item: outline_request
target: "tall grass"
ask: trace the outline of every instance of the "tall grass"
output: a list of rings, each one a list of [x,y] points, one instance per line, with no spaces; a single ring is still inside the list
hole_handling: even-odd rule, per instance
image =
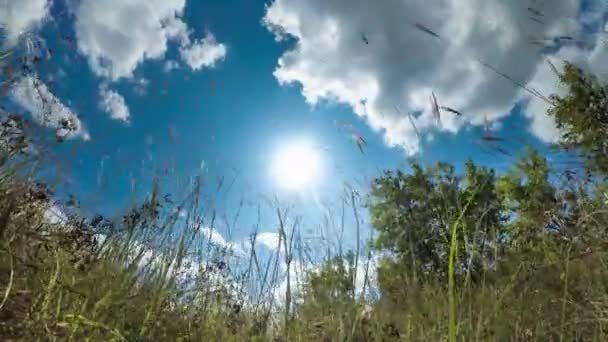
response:
[[[605,229],[608,213],[604,205],[594,199],[580,198],[588,203],[572,226],[586,228],[585,241],[544,242],[536,249],[519,253],[499,253],[497,246],[476,245],[466,239],[466,229],[482,230],[483,216],[473,228],[463,219],[477,194],[474,190],[465,203],[444,203],[449,213],[447,221],[447,277],[439,280],[426,276],[413,253],[400,265],[389,252],[383,259],[372,254],[373,235],[365,245],[362,237],[361,198],[351,188],[340,202],[339,214],[329,210],[325,221],[320,224],[324,255],[310,255],[311,244],[302,240],[303,219],[293,209],[275,201],[264,207],[275,219],[279,244],[265,256],[258,247],[261,219],[254,223],[255,231],[241,247],[214,243],[219,225],[232,229],[238,224],[242,203],[232,217],[220,214],[203,192],[206,188],[200,178],[190,185],[184,195],[170,203],[161,195],[162,184],[155,182],[143,202],[126,209],[116,217],[87,216],[70,206],[62,207],[64,214],[59,221],[48,218],[55,197],[49,186],[36,182],[36,161],[23,154],[22,133],[4,130],[0,145],[0,340],[115,341],[438,341],[549,341],[608,340],[608,277]],[[493,248],[492,264],[473,281],[469,268],[463,277],[458,256],[463,247],[467,254],[485,256],[488,248]],[[355,236],[353,251],[344,250],[347,233]],[[388,265],[402,267],[401,272],[382,272]],[[221,185],[207,193],[218,195]],[[0,59],[11,57],[0,53]]]
[[[279,235],[279,247],[264,258],[255,232],[247,242],[244,254],[237,255],[227,247],[212,244],[218,215],[214,208],[203,207],[201,181],[195,182],[177,204],[168,204],[162,200],[160,183],[154,186],[144,201],[115,219],[97,218],[85,219],[65,207],[65,221],[50,222],[48,214],[52,194],[48,188],[35,182],[15,153],[0,165],[0,335],[2,340],[113,340],[117,341],[280,340],[376,341],[401,340],[501,341],[506,340],[605,340],[608,305],[604,283],[608,278],[605,248],[606,240],[586,241],[583,249],[578,242],[568,242],[557,249],[548,246],[531,259],[525,255],[513,255],[494,271],[486,272],[474,283],[468,275],[462,279],[456,262],[461,246],[458,237],[466,228],[463,219],[474,196],[469,197],[461,208],[456,204],[449,239],[449,264],[447,284],[431,281],[414,270],[394,280],[394,292],[389,288],[379,297],[371,296],[372,277],[385,261],[376,266],[371,251],[356,240],[351,256],[340,248],[326,251],[325,260],[346,260],[337,275],[319,272],[306,258],[308,246],[300,240],[302,221],[299,216],[275,203],[268,209],[274,212]],[[360,232],[360,204],[351,192],[343,203],[338,226],[332,228],[328,220],[323,229],[344,237],[344,231]],[[602,231],[608,213],[599,203],[583,214],[575,225],[586,225],[590,231]],[[334,286],[327,297],[311,296],[311,288],[321,291],[324,283]],[[480,252],[483,248],[464,241],[467,253]],[[343,294],[334,291],[341,278],[346,274]],[[352,227],[347,224],[348,205],[352,213]],[[185,209],[186,216],[180,215],[175,206]],[[363,289],[356,287],[362,277]]]
[[[455,342],[457,337],[457,313],[456,308],[457,304],[455,292],[456,291],[455,282],[455,274],[454,263],[457,258],[458,248],[458,228],[462,223],[465,214],[477,194],[477,189],[470,196],[462,209],[461,208],[458,216],[452,225],[450,243],[448,270],[448,289],[449,307],[448,340],[451,342]]]

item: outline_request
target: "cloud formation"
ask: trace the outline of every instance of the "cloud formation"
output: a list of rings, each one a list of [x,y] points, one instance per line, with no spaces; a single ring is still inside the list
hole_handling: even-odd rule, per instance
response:
[[[217,42],[214,36],[208,33],[204,38],[184,46],[179,50],[183,61],[193,70],[199,70],[203,68],[213,68],[217,62],[222,60],[225,58],[227,50],[225,45]]]
[[[174,41],[179,43],[181,54],[185,62],[195,70],[212,65],[226,54],[225,46],[216,42],[210,35],[199,41],[190,42],[191,31],[181,18],[187,0],[134,0],[130,1],[114,0],[99,1],[95,0],[82,0],[76,10],[76,33],[79,52],[86,56],[93,71],[99,76],[115,81],[119,79],[132,77],[136,68],[146,60],[163,60],[170,42]]]
[[[533,75],[528,84],[531,88],[535,89],[544,94],[550,94],[565,95],[566,90],[560,82],[558,76],[552,68],[551,64],[557,68],[559,73],[563,70],[564,62],[573,63],[587,72],[596,76],[604,82],[608,82],[608,46],[602,36],[605,31],[605,24],[603,14],[608,13],[608,2],[597,0],[589,0],[587,9],[580,14],[580,19],[587,27],[585,34],[579,37],[579,46],[565,46],[561,47],[539,62]],[[525,115],[530,119],[530,132],[545,142],[555,142],[560,138],[560,133],[556,127],[553,118],[539,113],[546,113],[550,106],[549,104],[536,98],[531,98],[527,103]]]
[[[279,235],[278,233],[266,232],[257,235],[256,240],[258,242],[265,246],[267,248],[273,251],[278,249],[280,240]]]
[[[199,231],[200,234],[204,239],[217,247],[233,252],[235,255],[240,256],[244,255],[243,248],[237,243],[232,242],[225,239],[219,231],[215,229],[206,227],[201,227]]]
[[[174,32],[163,23],[173,22],[183,10],[185,5],[185,0],[137,0],[133,1],[111,0],[104,1],[90,0],[82,0],[76,10],[76,32],[78,48],[81,53],[86,56],[93,71],[100,76],[115,80],[125,77],[132,77],[136,67],[146,59],[159,59],[163,57],[167,49],[168,40],[173,37]]]
[[[375,130],[383,133],[387,146],[403,148],[409,155],[419,151],[420,139],[406,113],[411,113],[416,127],[425,135],[437,130],[455,133],[467,124],[482,125],[485,114],[492,121],[508,115],[515,104],[532,96],[513,83],[549,89],[545,82],[552,82],[541,67],[545,64],[545,47],[530,44],[530,38],[553,38],[564,35],[578,38],[585,35],[577,18],[580,2],[575,0],[538,1],[533,4],[526,0],[501,1],[497,0],[448,0],[371,2],[362,0],[274,0],[268,7],[263,22],[278,40],[292,37],[294,45],[281,56],[274,74],[281,85],[299,84],[303,95],[311,105],[328,99],[347,104]],[[547,126],[552,124],[533,98],[526,114],[531,120],[531,131],[547,142],[554,139],[556,132]],[[434,117],[430,97],[434,93],[440,106],[448,106],[464,113],[464,119],[443,110],[440,124]],[[530,6],[542,14],[542,20],[531,20]],[[440,39],[415,26],[422,24],[438,35]],[[587,21],[601,20],[604,16],[587,17]],[[553,40],[557,48],[567,44]],[[497,73],[510,75],[512,82]],[[480,63],[488,63],[496,72]],[[605,12],[605,6],[596,9]]]
[[[100,98],[99,106],[101,110],[102,110],[109,114],[112,119],[118,120],[127,123],[129,122],[130,113],[125,101],[124,97],[119,94],[115,91],[108,89],[107,85],[102,85],[99,92]]]
[[[86,129],[78,117],[56,97],[40,79],[35,75],[29,75],[20,79],[12,89],[11,96],[14,101],[23,108],[32,114],[34,120],[41,125],[57,129],[57,135],[68,138],[79,138],[85,140],[89,140],[90,136]]]
[[[48,16],[51,3],[49,0],[0,0],[0,26],[5,32],[8,45],[14,45],[17,41],[19,36],[23,33],[33,29]]]

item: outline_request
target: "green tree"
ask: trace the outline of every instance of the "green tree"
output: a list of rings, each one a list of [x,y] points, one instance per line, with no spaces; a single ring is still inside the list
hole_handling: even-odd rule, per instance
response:
[[[511,245],[517,246],[521,244],[537,241],[536,237],[545,235],[548,222],[557,215],[559,206],[555,187],[550,182],[550,168],[547,161],[535,150],[529,150],[506,175],[500,177],[497,183],[497,189],[505,204],[506,215],[515,218],[508,224],[508,238]]]
[[[588,215],[590,203],[598,203],[590,197],[588,185],[576,178],[569,179],[561,183],[551,176],[553,171],[547,160],[537,150],[529,149],[512,168],[508,173],[498,179],[497,190],[501,197],[504,204],[505,215],[511,218],[505,228],[510,251],[523,257],[562,258],[559,254],[565,251],[564,246],[572,247],[571,241],[580,241],[591,233],[586,225],[580,223]],[[578,248],[586,248],[585,244],[579,244]]]
[[[499,266],[501,279],[509,284],[511,305],[528,308],[517,313],[523,322],[533,322],[542,316],[544,323],[538,333],[547,336],[555,336],[564,326],[569,316],[581,318],[592,314],[587,308],[594,306],[592,298],[599,298],[606,289],[604,283],[606,274],[600,265],[605,256],[597,252],[606,247],[605,218],[600,202],[588,191],[592,188],[587,183],[575,178],[559,181],[547,160],[538,151],[529,149],[512,168],[508,173],[498,179],[497,184],[498,192],[505,204],[505,215],[511,218],[505,226],[505,252]]]
[[[561,147],[581,151],[588,167],[592,171],[604,174],[608,173],[608,136],[607,132],[608,122],[608,93],[605,85],[599,82],[597,78],[584,72],[579,68],[570,63],[566,63],[563,71],[560,75],[560,80],[567,90],[564,96],[555,94],[551,96],[554,106],[547,112],[550,116],[554,117],[558,127],[562,131]]]
[[[384,260],[379,269],[379,284],[382,292],[404,291],[404,285],[416,281],[437,281],[445,284],[447,279],[449,244],[452,223],[463,210],[466,202],[471,201],[463,219],[463,228],[458,231],[458,248],[457,270],[460,279],[476,279],[491,264],[494,253],[491,247],[496,245],[501,234],[502,223],[505,219],[502,214],[502,204],[495,190],[495,175],[493,170],[478,167],[470,161],[466,163],[463,175],[456,175],[453,166],[443,163],[425,169],[415,162],[411,161],[412,173],[407,175],[401,171],[387,172],[374,182],[370,207],[373,227],[379,232],[373,246],[376,250],[389,251],[393,256]]]

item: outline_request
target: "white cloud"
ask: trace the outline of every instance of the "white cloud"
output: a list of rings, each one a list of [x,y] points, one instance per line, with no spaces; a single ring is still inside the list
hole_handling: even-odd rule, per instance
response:
[[[97,75],[114,80],[131,77],[138,65],[149,59],[163,60],[170,41],[179,42],[182,57],[195,70],[211,65],[225,54],[225,46],[207,38],[191,43],[189,36],[191,31],[181,18],[185,5],[185,0],[133,0],[129,1],[117,0],[82,0],[76,10],[76,32],[79,51],[88,58],[90,66]]]
[[[558,141],[560,137],[560,133],[556,126],[554,119],[545,114],[551,105],[544,101],[536,98],[531,98],[526,107],[525,116],[529,119],[530,123],[529,132],[536,136],[542,141],[548,143],[553,143]],[[563,94],[563,89],[559,89],[559,79],[558,77],[547,62],[540,62],[529,85],[543,94]]]
[[[189,29],[187,25],[180,19],[176,15],[164,21],[164,28],[166,35],[169,39],[174,39],[180,42],[181,45],[185,45],[189,44],[190,40],[189,35]],[[179,12],[183,11],[183,7]]]
[[[161,59],[166,52],[169,39],[176,38],[177,33],[175,27],[180,25],[175,23],[185,7],[185,0],[135,0],[131,1],[113,0],[100,1],[96,0],[82,0],[76,11],[76,32],[79,51],[88,57],[89,63],[95,74],[115,80],[125,77],[131,77],[136,67],[146,59]]]
[[[587,57],[587,62],[585,68],[590,72],[594,74],[604,81],[608,80],[608,41],[603,39],[598,42],[592,51]]]
[[[569,62],[596,76],[603,82],[608,82],[608,43],[601,37],[597,38],[597,32],[590,32],[586,40],[589,46],[584,48],[568,47],[562,47],[546,59],[540,61],[532,78],[529,83],[530,86],[544,94],[550,94],[565,95],[566,91],[547,60],[548,60],[561,72],[563,68],[564,62]],[[544,142],[556,142],[561,134],[555,126],[554,119],[543,114],[550,108],[549,104],[536,98],[531,98],[527,106],[526,116],[530,119],[530,131]],[[597,16],[598,11],[605,13],[608,8],[608,2],[601,4],[591,4],[589,11],[593,13],[583,15],[587,25],[595,25],[598,31],[604,30],[603,16]]]
[[[240,245],[230,241],[228,241],[215,229],[210,228],[206,227],[201,227],[199,231],[201,237],[203,237],[206,241],[210,241],[214,245],[221,248],[224,248],[229,251],[233,252],[237,255],[244,255],[244,251]]]
[[[78,117],[56,97],[51,92],[45,84],[34,75],[30,75],[20,79],[13,88],[11,92],[12,99],[19,105],[31,113],[35,121],[42,125],[57,129],[57,135],[69,138],[80,138],[84,140],[89,140],[90,136],[86,129]]]
[[[8,44],[11,45],[15,44],[20,34],[33,29],[45,19],[49,13],[49,9],[51,4],[49,0],[0,0],[0,27],[5,31]]]
[[[106,85],[102,85],[99,90],[100,100],[99,105],[100,109],[104,111],[109,114],[112,119],[119,120],[128,123],[130,115],[129,109],[126,104],[123,96],[112,90],[108,89]]]
[[[280,84],[301,84],[303,97],[312,105],[328,99],[347,104],[375,130],[383,133],[386,145],[401,147],[409,153],[418,153],[420,141],[407,117],[397,112],[394,107],[414,113],[416,126],[424,135],[437,130],[456,132],[468,123],[482,125],[484,114],[492,121],[508,115],[515,103],[530,96],[509,81],[483,66],[475,58],[485,61],[522,84],[551,81],[539,67],[544,63],[541,47],[529,44],[529,34],[550,37],[560,35],[581,36],[576,19],[579,3],[575,0],[560,0],[538,3],[535,8],[545,14],[543,26],[529,19],[529,1],[467,0],[394,1],[373,3],[361,0],[275,0],[267,8],[264,23],[280,39],[287,36],[295,38],[295,45],[281,56],[274,74]],[[433,117],[429,99],[432,90],[441,104],[465,112],[464,120],[444,111],[440,126]],[[535,113],[532,117],[532,131],[549,140],[556,133],[544,127],[551,123]],[[415,28],[416,22],[425,25],[443,37],[441,41]]]
[[[269,249],[274,251],[278,249],[280,240],[279,235],[278,233],[265,232],[257,235],[256,240],[258,242],[265,246]]]
[[[204,38],[181,48],[180,53],[183,60],[192,70],[199,70],[203,68],[209,68],[214,67],[217,62],[224,59],[227,51],[225,45],[217,42],[212,34],[207,34]]]

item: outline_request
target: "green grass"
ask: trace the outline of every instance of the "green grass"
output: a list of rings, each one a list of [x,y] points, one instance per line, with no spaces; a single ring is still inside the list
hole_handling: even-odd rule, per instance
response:
[[[206,271],[197,270],[191,274],[196,285],[186,289],[181,286],[180,264],[188,261],[200,237],[196,232],[182,232],[178,237],[170,234],[176,223],[174,216],[155,213],[152,201],[132,211],[142,213],[138,222],[115,224],[114,231],[101,243],[91,244],[92,228],[78,227],[75,222],[52,224],[42,215],[46,201],[25,201],[36,193],[35,186],[27,184],[5,165],[2,169],[0,207],[2,238],[0,248],[0,336],[1,340],[134,341],[196,341],[219,340],[352,341],[421,340],[485,341],[574,340],[605,340],[608,306],[606,289],[600,285],[606,279],[605,254],[599,249],[590,260],[570,258],[550,262],[549,255],[531,269],[528,261],[510,262],[511,269],[497,281],[488,278],[482,285],[458,282],[454,278],[454,261],[458,240],[451,238],[449,287],[439,283],[402,280],[403,292],[395,295],[398,300],[387,300],[390,296],[375,300],[361,296],[328,297],[323,300],[298,303],[295,292],[289,311],[263,294],[278,283],[269,274],[277,271],[279,259],[256,273],[254,265],[241,272],[249,278],[239,281],[242,286],[265,277],[266,291],[254,292],[246,304],[235,304],[239,300],[225,291],[218,294]],[[209,259],[233,262],[222,250],[197,250],[198,254],[215,255]],[[452,238],[458,231],[466,205],[452,224]],[[291,232],[286,231],[281,245],[290,250]],[[144,244],[156,245],[155,255],[140,247]],[[253,265],[253,254],[237,262]],[[588,262],[596,263],[590,274]],[[283,220],[279,210],[278,221]]]
[[[46,214],[53,195],[47,186],[34,183],[36,173],[29,171],[33,161],[17,152],[25,148],[21,124],[16,121],[16,128],[0,140],[1,149],[11,151],[0,156],[0,340],[47,341],[482,341],[608,341],[608,209],[602,198],[607,183],[585,184],[598,190],[599,197],[585,193],[577,198],[573,220],[564,227],[576,229],[572,239],[562,240],[542,234],[547,199],[543,181],[542,163],[535,159],[524,175],[529,181],[520,185],[513,174],[462,199],[444,182],[445,193],[435,192],[431,205],[444,207],[438,217],[446,231],[440,234],[446,249],[433,275],[426,274],[416,253],[384,257],[377,267],[369,262],[373,252],[361,240],[362,201],[352,190],[342,201],[342,213],[329,218],[339,220],[339,237],[350,232],[357,237],[353,252],[342,251],[343,241],[324,241],[340,248],[326,251],[325,261],[315,273],[299,268],[309,247],[297,239],[303,224],[278,203],[267,208],[276,219],[280,239],[277,250],[265,260],[251,247],[246,255],[233,256],[228,250],[209,244],[212,239],[202,228],[214,228],[220,214],[201,200],[203,184],[197,181],[178,204],[188,215],[180,219],[174,205],[163,202],[159,183],[152,188],[146,201],[126,210],[123,216],[96,222],[82,219],[78,211],[65,208],[71,215],[64,221],[53,223]],[[469,212],[482,201],[477,195],[492,193],[487,188],[506,193],[505,197],[520,202],[515,211],[519,217],[511,238],[516,240],[521,230],[528,234],[501,252],[497,243],[491,246],[493,255],[487,258],[486,246],[467,239],[482,229],[487,211],[472,220]],[[494,264],[473,277],[468,269],[463,276],[460,258],[464,253]],[[404,192],[421,191],[423,196],[414,199],[422,203],[429,195],[422,171]],[[401,213],[390,206],[382,213],[385,225],[390,227]],[[396,237],[413,242],[405,237],[406,223],[398,222]],[[345,225],[348,206],[352,211],[353,227]],[[438,216],[427,216],[415,222],[427,224]],[[377,273],[377,284],[370,281],[369,273]],[[363,277],[363,293],[358,293],[357,285]],[[277,293],[284,278],[289,286]],[[321,231],[331,230],[327,221]],[[371,286],[381,294],[373,297]],[[496,235],[485,240],[498,240]],[[9,56],[0,53],[0,60]],[[293,275],[284,269],[296,270]]]

